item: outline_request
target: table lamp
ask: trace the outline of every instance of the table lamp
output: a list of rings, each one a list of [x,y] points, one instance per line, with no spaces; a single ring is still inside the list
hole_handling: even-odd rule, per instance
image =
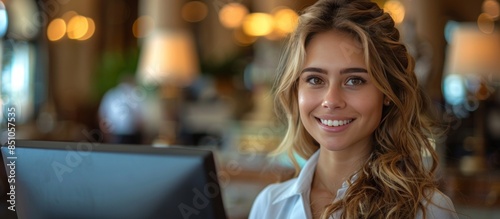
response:
[[[199,63],[193,38],[190,32],[182,30],[156,30],[144,39],[138,65],[138,79],[141,84],[157,86],[161,92],[160,93],[163,119],[160,126],[159,137],[160,143],[170,145],[176,143],[176,138],[179,127],[178,113],[182,103],[182,95],[181,88],[187,86],[197,77],[199,70]]]
[[[480,31],[477,25],[469,24],[460,24],[455,30],[452,35],[451,43],[448,52],[449,57],[446,62],[445,73],[458,74],[465,76],[483,77],[487,79],[500,76],[500,31],[495,31],[492,33],[484,33]]]

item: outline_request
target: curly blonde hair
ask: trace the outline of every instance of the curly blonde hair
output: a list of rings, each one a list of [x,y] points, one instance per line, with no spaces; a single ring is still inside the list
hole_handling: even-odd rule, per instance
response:
[[[380,124],[373,134],[373,149],[370,157],[357,173],[357,179],[352,182],[343,199],[328,205],[322,214],[322,218],[328,218],[334,211],[342,210],[342,218],[414,218],[420,210],[426,216],[422,200],[431,201],[429,191],[433,191],[437,188],[434,175],[437,168],[438,157],[429,139],[433,139],[434,124],[431,119],[429,111],[429,101],[420,88],[414,70],[414,60],[400,41],[400,36],[392,18],[375,3],[365,0],[320,0],[308,8],[301,14],[297,29],[290,37],[280,61],[276,83],[274,89],[278,114],[287,123],[287,130],[283,140],[274,154],[287,152],[298,171],[299,168],[293,154],[296,154],[307,159],[320,147],[303,126],[299,114],[297,92],[298,79],[305,59],[305,50],[311,38],[316,34],[332,30],[338,30],[352,35],[362,46],[369,75],[374,79],[374,84],[391,102],[390,106],[385,106]],[[429,154],[431,162],[429,166],[425,165],[424,154]]]

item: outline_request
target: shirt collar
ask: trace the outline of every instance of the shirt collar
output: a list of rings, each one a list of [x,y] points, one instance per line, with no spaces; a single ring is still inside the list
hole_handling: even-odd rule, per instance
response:
[[[312,181],[316,167],[318,162],[320,150],[317,150],[308,160],[303,167],[300,172],[297,178],[291,185],[291,187],[285,191],[279,194],[273,202],[273,204],[297,195],[302,195],[308,197],[310,190]],[[350,183],[348,181],[344,181],[341,188],[337,192],[336,200],[343,198],[348,187],[359,177],[357,173],[351,178]]]
[[[273,202],[274,203],[284,200],[296,195],[309,195],[312,180],[317,163],[318,163],[319,153],[320,150],[317,150],[308,160],[303,167],[294,183],[291,185],[290,189],[288,189],[284,192],[278,195]]]

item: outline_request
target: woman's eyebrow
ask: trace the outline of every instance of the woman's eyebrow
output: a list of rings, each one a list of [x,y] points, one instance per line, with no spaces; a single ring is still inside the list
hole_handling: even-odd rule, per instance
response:
[[[306,67],[308,68],[304,68],[301,72],[301,73],[308,72],[314,72],[318,73],[327,74],[327,71],[325,69],[314,67]]]
[[[340,72],[340,74],[353,73],[368,73],[367,69],[361,68],[345,68],[347,69],[342,69]]]

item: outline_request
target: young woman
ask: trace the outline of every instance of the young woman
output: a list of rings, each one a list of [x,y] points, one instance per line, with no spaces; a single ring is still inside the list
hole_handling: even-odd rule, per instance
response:
[[[287,152],[295,163],[292,155],[297,154],[308,160],[297,177],[285,182],[268,186],[258,196],[251,210],[250,219],[273,218],[346,218],[350,219],[365,218],[437,218],[441,219],[458,218],[451,200],[437,189],[434,173],[437,165],[437,156],[431,144],[432,134],[431,120],[426,112],[427,101],[419,87],[414,71],[414,61],[400,41],[398,32],[391,17],[372,2],[361,0],[320,0],[306,10],[300,17],[297,29],[291,37],[281,61],[276,84],[276,103],[288,125],[287,134],[276,152]],[[431,164],[425,162],[424,155],[430,156]]]

